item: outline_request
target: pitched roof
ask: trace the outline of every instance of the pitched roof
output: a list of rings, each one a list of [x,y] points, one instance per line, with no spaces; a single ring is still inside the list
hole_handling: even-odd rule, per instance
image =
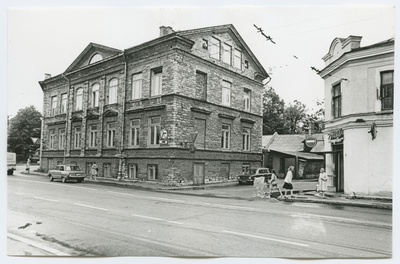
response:
[[[262,136],[262,146],[264,149],[276,151],[283,151],[288,152],[286,151],[299,152],[304,152],[304,141],[309,135],[301,134],[280,135],[276,132],[272,135]],[[317,139],[317,145],[312,148],[310,152],[320,152],[323,150],[324,146],[323,138],[323,134],[313,134],[312,136]]]

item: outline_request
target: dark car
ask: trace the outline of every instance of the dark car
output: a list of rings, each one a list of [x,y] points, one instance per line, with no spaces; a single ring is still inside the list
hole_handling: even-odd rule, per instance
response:
[[[271,174],[268,168],[259,168],[254,171],[252,171],[253,173],[239,175],[237,178],[239,184],[253,184],[254,182],[254,178],[257,177],[265,177],[266,182],[269,178],[270,178]]]
[[[61,181],[65,183],[68,180],[75,180],[78,182],[82,182],[86,176],[84,172],[85,171],[80,170],[79,166],[75,165],[61,164],[63,165],[58,165],[53,169],[49,170],[48,174],[49,178],[50,181],[54,181],[54,179],[61,179]]]

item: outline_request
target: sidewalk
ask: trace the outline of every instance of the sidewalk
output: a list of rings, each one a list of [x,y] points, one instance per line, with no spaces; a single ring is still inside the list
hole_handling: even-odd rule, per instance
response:
[[[183,193],[187,195],[208,196],[224,198],[245,199],[253,199],[252,195],[254,188],[249,187],[247,193],[230,191],[230,189],[238,186],[237,181],[229,181],[225,182],[201,185],[196,186],[190,185],[173,186],[158,182],[140,181],[123,179],[122,182],[114,178],[106,178],[98,177],[97,181],[90,179],[88,176],[84,181],[100,184],[119,186],[130,188],[179,193]],[[315,190],[316,180],[293,180],[295,198],[291,198],[290,195],[286,198],[278,198],[279,192],[273,192],[272,197],[284,202],[292,202],[315,203],[327,204],[337,206],[352,206],[373,208],[386,209],[392,210],[392,197],[351,196],[350,197],[341,193],[325,193],[326,198],[321,197]],[[33,171],[29,174],[47,177],[45,173]],[[283,180],[279,178],[277,186],[282,186]],[[24,171],[20,173],[26,174]]]

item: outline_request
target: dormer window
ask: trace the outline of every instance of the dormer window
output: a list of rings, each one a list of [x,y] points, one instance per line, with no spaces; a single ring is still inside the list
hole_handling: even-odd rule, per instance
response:
[[[103,60],[103,59],[102,55],[98,54],[95,54],[90,60],[89,64],[92,64],[97,62],[101,60]]]

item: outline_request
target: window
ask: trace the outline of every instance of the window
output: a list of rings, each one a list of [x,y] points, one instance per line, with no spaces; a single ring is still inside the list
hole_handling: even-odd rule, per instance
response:
[[[140,119],[133,119],[135,120],[131,120],[130,125],[129,145],[132,146],[139,146],[140,121]]]
[[[244,89],[244,110],[246,111],[250,111],[251,107],[251,90],[247,89]]]
[[[339,83],[335,85],[334,85],[332,89],[332,116],[335,118],[337,118],[341,116],[341,84]]]
[[[107,124],[107,137],[106,141],[107,147],[114,147],[115,145],[115,138],[116,126],[116,122],[112,122]]]
[[[75,107],[75,111],[79,111],[83,109],[83,90],[84,89],[80,88],[76,90],[76,96]]]
[[[117,103],[117,97],[118,79],[116,78],[114,78],[110,80],[109,85],[108,103],[111,104]]]
[[[148,165],[148,180],[156,180],[158,177],[158,165]]]
[[[57,96],[52,96],[51,99],[51,114],[49,115],[53,116],[56,115],[57,103]]]
[[[63,114],[67,112],[67,99],[68,101],[67,93],[63,93],[65,94],[61,94],[61,110],[60,108],[61,114]]]
[[[50,135],[49,136],[49,148],[51,149],[55,149],[55,138],[56,138],[55,134],[55,130],[53,129],[49,131]]]
[[[65,147],[65,129],[60,129],[59,132],[59,149],[64,149]]]
[[[97,126],[95,125],[91,125],[89,129],[89,147],[92,148],[96,147],[97,145]]]
[[[196,71],[196,98],[203,100],[206,100],[207,94],[207,74],[199,71]]]
[[[393,97],[394,99],[393,92],[394,83],[393,78],[393,71],[389,71],[385,72],[381,72],[381,84],[380,88],[381,94],[382,110],[393,110]]]
[[[158,96],[162,94],[162,68],[160,67],[161,68],[153,69],[151,72],[151,96]]]
[[[81,145],[81,128],[79,127],[75,127],[74,132],[74,149],[80,149]]]
[[[96,83],[92,85],[92,97],[91,106],[94,107],[98,107],[99,105],[99,91],[100,85],[97,83]]]
[[[210,57],[219,60],[220,58],[220,41],[217,39],[213,37],[211,37],[210,42],[209,48],[210,52]]]
[[[243,128],[243,141],[242,139],[243,146],[243,150],[246,151],[250,151],[250,129],[248,128]]]
[[[241,69],[242,65],[242,52],[239,50],[235,49],[234,52],[234,67],[238,69]]]
[[[150,118],[150,122],[149,127],[150,125],[149,134],[149,144],[152,145],[157,145],[159,144],[160,136],[159,137],[160,133],[161,118],[159,117],[152,117],[154,118]]]
[[[138,170],[137,168],[137,164],[129,164],[128,167],[128,178],[131,179],[138,179],[138,175],[137,174]]]
[[[226,81],[223,81],[222,84],[222,105],[229,106],[231,105],[231,83]]]
[[[229,149],[230,147],[230,125],[224,124],[222,126],[221,144],[221,148],[224,149]]]
[[[95,54],[90,60],[89,64],[91,64],[99,61],[103,59],[103,57],[99,54]]]
[[[139,99],[141,98],[142,90],[142,73],[138,73],[133,75],[132,76],[132,99]]]
[[[250,172],[250,164],[245,163],[243,164],[242,165],[242,173],[245,174],[249,174]]]
[[[225,43],[223,45],[223,62],[227,63],[227,64],[231,65],[232,48],[231,46]]]

